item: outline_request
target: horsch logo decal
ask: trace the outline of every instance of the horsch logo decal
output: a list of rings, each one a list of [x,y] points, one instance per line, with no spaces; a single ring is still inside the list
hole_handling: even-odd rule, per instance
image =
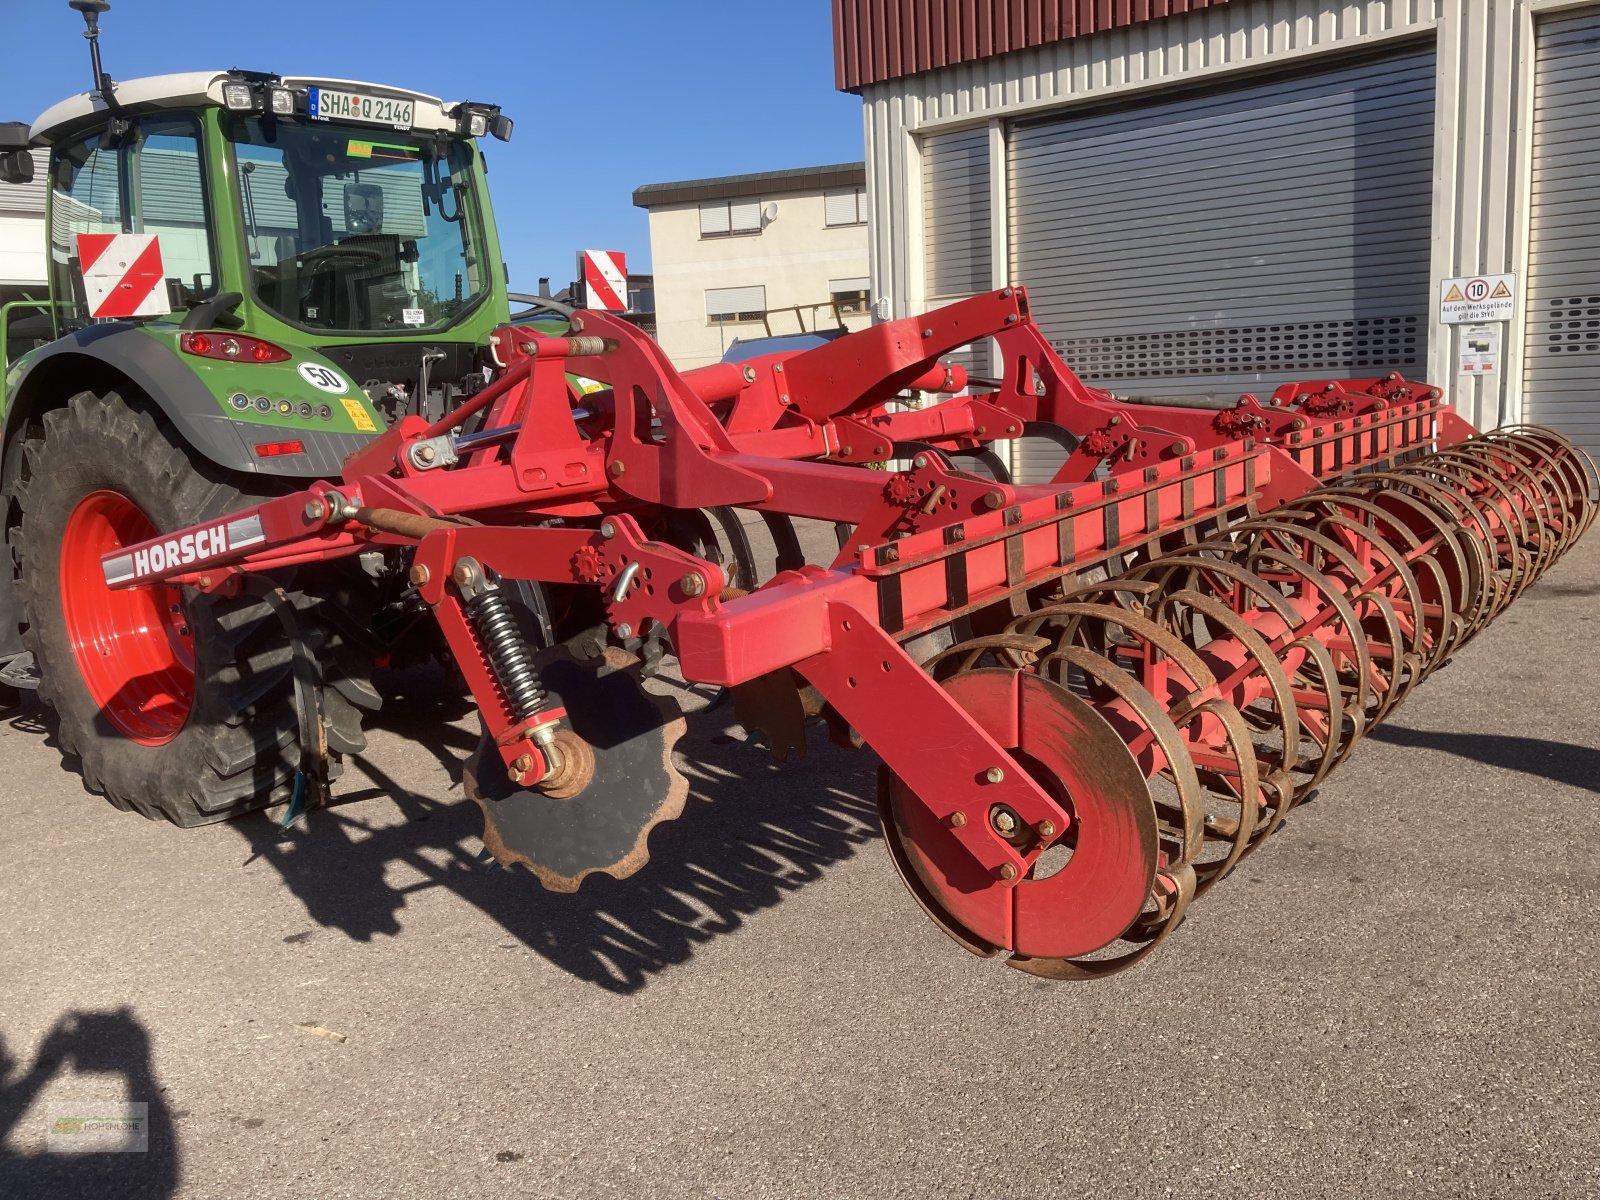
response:
[[[210,561],[263,542],[264,537],[260,516],[253,515],[148,544],[104,562],[103,569],[107,584],[112,586],[166,575],[186,566]]]

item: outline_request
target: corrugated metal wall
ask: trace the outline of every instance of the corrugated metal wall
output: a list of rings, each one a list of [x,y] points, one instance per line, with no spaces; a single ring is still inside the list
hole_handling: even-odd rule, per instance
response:
[[[854,90],[871,83],[1138,23],[1219,6],[1228,0],[914,0],[833,0],[836,84],[841,90]]]
[[[1431,200],[1434,218],[1430,259],[1431,278],[1527,269],[1526,219],[1532,109],[1533,33],[1536,17],[1575,8],[1574,0],[1237,0],[1223,7],[1124,28],[869,86],[862,93],[872,237],[872,272],[881,315],[918,312],[930,297],[925,276],[921,155],[927,136],[982,126],[1001,147],[1010,120],[1069,111],[1075,106],[1198,81],[1223,82],[1255,70],[1316,69],[1319,55],[1412,41],[1437,47],[1436,132]],[[1427,375],[1445,386],[1466,418],[1488,426],[1521,417],[1524,319],[1521,309],[1506,330],[1502,372],[1483,379],[1458,376],[1459,330],[1436,326],[1430,344]],[[1005,223],[992,222],[991,260],[998,281],[1010,267]],[[1004,204],[1004,154],[989,179],[993,206]]]

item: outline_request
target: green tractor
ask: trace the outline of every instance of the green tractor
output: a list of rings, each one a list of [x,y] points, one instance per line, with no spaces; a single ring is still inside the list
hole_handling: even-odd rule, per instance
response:
[[[35,687],[59,717],[60,748],[91,788],[122,808],[192,826],[289,799],[312,751],[329,763],[362,748],[361,713],[379,703],[370,676],[418,617],[397,555],[364,555],[358,568],[308,568],[281,589],[220,599],[162,589],[109,590],[98,567],[102,552],[213,517],[337,472],[343,459],[406,414],[431,419],[483,386],[495,368],[492,331],[512,317],[478,137],[510,138],[511,122],[493,104],[453,103],[394,87],[232,70],[113,81],[101,70],[97,36],[107,0],[69,0],[87,22],[96,86],[50,107],[31,125],[0,125],[0,177],[15,184],[47,172],[49,298],[0,327],[6,362],[0,454],[0,689]]]

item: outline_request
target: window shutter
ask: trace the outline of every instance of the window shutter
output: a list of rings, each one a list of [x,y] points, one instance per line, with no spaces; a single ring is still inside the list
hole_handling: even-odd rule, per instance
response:
[[[866,277],[856,277],[830,281],[830,291],[834,293],[865,291],[870,291],[870,279]]]
[[[701,205],[699,211],[701,236],[712,236],[726,234],[730,231],[728,206],[722,202]]]
[[[737,233],[759,232],[761,228],[761,206],[759,200],[736,200],[729,204],[732,232]]]
[[[739,313],[757,313],[766,310],[765,285],[751,285],[739,287],[708,289],[706,293],[707,312],[709,317],[714,317]]]
[[[861,196],[861,189],[826,190],[824,194],[825,212],[825,223],[829,226],[856,224],[861,220],[859,200]]]

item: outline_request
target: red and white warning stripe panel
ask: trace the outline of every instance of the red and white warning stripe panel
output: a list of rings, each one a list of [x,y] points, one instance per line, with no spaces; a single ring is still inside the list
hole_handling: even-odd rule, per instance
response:
[[[161,315],[171,311],[167,293],[158,235],[152,234],[80,234],[76,235],[80,270],[91,318],[118,318]]]
[[[586,250],[582,252],[584,281],[587,293],[587,307],[605,311],[622,312],[628,309],[625,256],[623,252]]]

